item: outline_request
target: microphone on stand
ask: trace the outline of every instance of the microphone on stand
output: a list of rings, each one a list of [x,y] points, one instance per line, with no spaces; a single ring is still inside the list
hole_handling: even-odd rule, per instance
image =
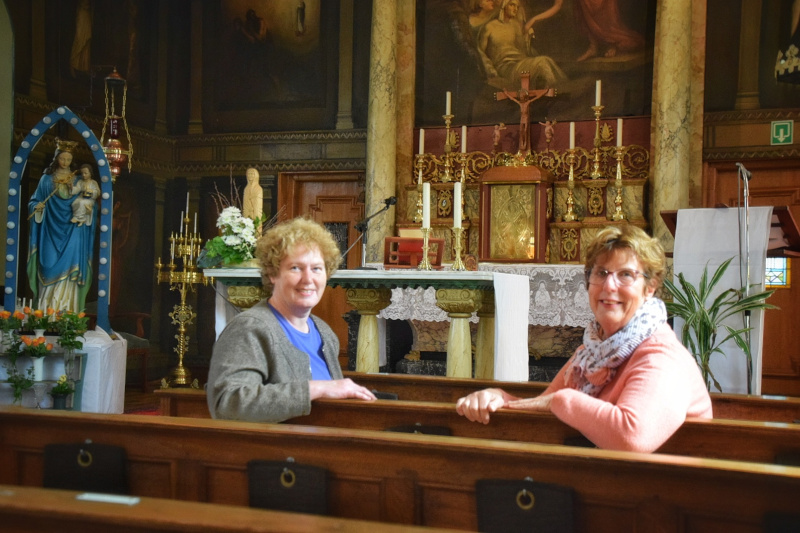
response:
[[[383,208],[355,224],[354,227],[361,233],[358,237],[345,252],[343,255],[346,258],[350,250],[361,240],[362,244],[362,250],[361,265],[358,269],[373,269],[365,267],[366,253],[366,236],[369,221],[378,215],[388,210],[390,206],[394,205],[398,202],[396,196],[392,196],[385,199]]]
[[[742,163],[737,162],[736,165],[739,169],[740,174],[742,179],[746,181],[750,180],[752,176],[751,172],[746,169]]]

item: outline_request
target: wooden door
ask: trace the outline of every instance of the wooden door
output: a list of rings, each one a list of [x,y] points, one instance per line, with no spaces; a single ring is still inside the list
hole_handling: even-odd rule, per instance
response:
[[[769,310],[765,313],[761,394],[774,394],[800,396],[800,345],[796,340],[797,318],[800,314],[800,257],[790,261],[795,270],[789,288],[778,288],[768,303],[778,306],[779,310]],[[796,221],[800,221],[800,160],[771,160],[767,161],[746,161],[745,165],[752,174],[750,182],[750,206],[788,206]],[[708,162],[704,174],[704,206],[709,207],[724,204],[732,207],[738,205],[739,197],[737,190],[739,183],[737,168],[733,162]]]
[[[329,228],[339,243],[343,253],[357,240],[360,234],[354,226],[364,216],[364,184],[365,176],[363,171],[313,171],[309,172],[290,172],[278,173],[278,211],[280,220],[286,220],[298,216],[305,215]],[[338,336],[340,343],[340,361],[346,370],[348,338],[348,326],[343,317],[345,313],[352,309],[347,303],[345,289],[328,287],[318,305],[314,308],[313,313],[327,322]],[[346,263],[341,268],[356,269],[361,263],[361,248],[360,243],[352,247],[346,257]]]

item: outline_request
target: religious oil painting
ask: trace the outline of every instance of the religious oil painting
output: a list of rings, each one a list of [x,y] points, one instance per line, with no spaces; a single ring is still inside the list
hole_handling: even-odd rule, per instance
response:
[[[656,0],[429,0],[418,4],[417,63],[417,126],[441,126],[447,90],[452,93],[452,111],[455,123],[486,124],[518,121],[520,107],[509,100],[497,101],[496,95],[520,91],[522,75],[529,74],[531,89],[555,88],[557,95],[531,104],[530,115],[531,121],[555,120],[562,122],[595,118],[591,107],[596,105],[596,80],[601,80],[603,116],[633,116],[650,114],[651,101]]]
[[[232,109],[257,105],[270,106],[292,103],[314,104],[324,98],[323,58],[320,40],[321,9],[320,0],[280,0],[276,1],[224,0],[220,4],[217,30],[220,44],[216,49],[219,71],[215,81],[217,100],[221,109]]]

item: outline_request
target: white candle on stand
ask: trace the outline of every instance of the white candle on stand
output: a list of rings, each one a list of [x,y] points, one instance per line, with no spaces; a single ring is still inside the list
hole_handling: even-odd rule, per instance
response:
[[[597,79],[599,80],[596,80],[596,95],[595,106],[600,106],[601,104],[601,80]]]
[[[174,241],[175,240],[171,241],[171,259],[174,260]]]
[[[420,155],[425,153],[424,152],[425,134],[424,129],[420,129],[419,132],[419,147],[418,152]]]
[[[623,136],[623,119],[618,117],[617,122],[617,147],[622,147],[623,145],[622,138],[623,140],[622,134]]]
[[[446,95],[446,115],[450,115],[451,113],[451,92],[447,90]]]
[[[180,217],[180,234],[183,234],[184,214],[184,213],[182,210]]]
[[[461,152],[466,154],[467,138],[467,126],[462,124]]]
[[[570,122],[569,139],[569,148],[574,150],[575,146],[575,124],[574,122]]]
[[[423,183],[423,215],[422,228],[430,228],[430,183],[426,182],[427,183]]]
[[[194,233],[197,233],[197,211],[194,215]]]
[[[462,189],[462,185],[460,181],[454,182],[453,216],[454,220],[453,227],[456,228],[461,228],[462,222],[462,211],[461,207]]]
[[[189,208],[189,192],[187,192],[186,203],[186,209],[185,211],[188,216]]]

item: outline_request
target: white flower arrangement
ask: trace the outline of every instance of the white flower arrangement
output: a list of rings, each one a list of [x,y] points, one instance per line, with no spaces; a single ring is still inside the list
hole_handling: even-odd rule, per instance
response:
[[[257,237],[256,228],[261,220],[253,220],[243,216],[240,209],[234,206],[228,206],[222,210],[217,220],[216,225],[220,230],[222,234],[206,242],[203,255],[210,261],[201,258],[204,265],[199,266],[216,266],[220,264],[227,265],[240,263],[254,258]]]

